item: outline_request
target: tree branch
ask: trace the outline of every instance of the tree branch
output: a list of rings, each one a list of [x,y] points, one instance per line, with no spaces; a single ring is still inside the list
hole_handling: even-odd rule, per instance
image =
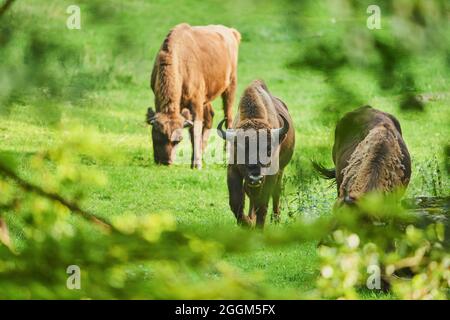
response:
[[[93,214],[87,211],[80,208],[77,204],[65,199],[58,194],[45,191],[40,187],[36,185],[30,183],[26,181],[21,178],[14,172],[5,166],[0,162],[0,173],[14,180],[18,184],[20,188],[27,191],[32,192],[41,196],[52,200],[58,202],[73,212],[78,214],[84,218],[89,220],[107,229],[111,229],[111,224],[102,218],[100,218]]]

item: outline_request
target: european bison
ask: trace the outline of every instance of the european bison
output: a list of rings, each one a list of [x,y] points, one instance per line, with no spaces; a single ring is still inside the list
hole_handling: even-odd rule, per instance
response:
[[[363,195],[371,191],[391,192],[397,189],[405,189],[409,183],[411,172],[411,162],[409,153],[402,136],[402,132],[399,121],[392,115],[375,109],[369,106],[364,106],[346,114],[337,124],[335,132],[335,140],[332,153],[335,169],[326,169],[321,165],[313,162],[314,168],[326,178],[331,179],[336,179],[338,195],[338,204],[353,204]]]
[[[293,154],[295,142],[295,133],[287,107],[281,100],[271,95],[263,81],[255,80],[246,88],[240,101],[238,116],[235,120],[232,128],[224,131],[222,127],[224,120],[219,123],[218,130],[219,135],[230,142],[232,154],[229,160],[227,172],[227,180],[229,195],[229,203],[239,225],[252,226],[255,221],[257,226],[263,228],[265,221],[270,198],[273,198],[273,213],[275,221],[279,221],[279,203],[282,184],[283,170],[289,162]],[[248,216],[244,214],[245,193],[250,198],[250,204]]]
[[[222,95],[224,112],[228,128],[232,124],[232,109],[237,81],[238,48],[241,36],[237,30],[220,25],[198,26],[191,26],[187,24],[180,24],[173,28],[165,39],[156,57],[151,77],[151,87],[154,93],[155,98],[156,114],[151,107],[147,112],[147,122],[152,125],[152,134],[155,163],[169,165],[174,161],[176,145],[182,140],[182,129],[189,127],[193,150],[191,164],[192,168],[202,168],[202,153],[206,145],[212,124],[213,112],[211,103],[217,96]]]

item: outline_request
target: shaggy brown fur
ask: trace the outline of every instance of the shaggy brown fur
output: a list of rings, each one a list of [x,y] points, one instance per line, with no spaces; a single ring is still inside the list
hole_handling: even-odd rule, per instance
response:
[[[151,87],[155,96],[156,113],[149,109],[148,114],[148,122],[153,125],[152,133],[155,161],[159,163],[168,164],[172,162],[172,142],[170,138],[175,130],[188,126],[186,122],[186,117],[192,119],[191,137],[193,148],[192,166],[201,168],[201,155],[210,126],[213,114],[210,102],[222,94],[224,112],[227,119],[227,127],[231,126],[232,120],[232,109],[237,81],[237,70],[238,48],[241,37],[237,30],[218,25],[200,26],[193,27],[184,23],[177,26],[169,32],[160,49],[155,60],[151,78]],[[190,111],[182,115],[181,110]]]
[[[391,192],[400,188],[406,188],[409,182],[411,170],[410,156],[402,137],[400,124],[396,118],[391,115],[366,106],[347,114],[338,122],[335,133],[335,143],[333,147],[333,160],[336,166],[335,170],[326,169],[316,164],[316,169],[328,178],[336,178],[338,190],[339,202],[353,203],[367,192],[374,191]]]
[[[403,155],[398,142],[392,131],[383,126],[378,126],[371,130],[364,140],[358,144],[348,161],[348,164],[342,171],[343,180],[340,186],[339,192],[340,198],[347,194],[351,199],[356,199],[360,198],[365,190],[377,190],[387,192],[394,190],[397,187],[403,185],[405,178],[405,167],[402,163]]]
[[[237,219],[238,224],[252,225],[256,222],[257,227],[264,227],[270,197],[273,199],[273,212],[275,221],[279,221],[279,202],[282,185],[283,170],[292,157],[295,143],[295,131],[286,105],[279,99],[271,95],[263,81],[258,80],[251,83],[244,93],[240,101],[238,116],[234,121],[233,129],[252,130],[259,130],[264,129],[269,130],[283,127],[284,121],[279,118],[281,114],[289,124],[289,130],[281,138],[281,143],[279,147],[279,171],[273,175],[262,176],[261,170],[262,164],[240,164],[234,163],[228,165],[227,179],[230,207]],[[246,193],[249,198],[250,202],[248,217],[243,213]],[[251,185],[253,177],[260,177],[259,185]],[[248,152],[248,144],[244,147]],[[235,143],[235,155],[237,147]]]
[[[279,120],[276,108],[276,104],[281,102],[284,106],[284,104],[276,98],[271,96],[265,83],[261,80],[255,80],[245,90],[239,104],[239,116],[235,121],[232,128],[241,128],[245,122],[251,121],[256,122],[260,122],[262,126],[269,128],[271,127],[270,123],[277,123]]]

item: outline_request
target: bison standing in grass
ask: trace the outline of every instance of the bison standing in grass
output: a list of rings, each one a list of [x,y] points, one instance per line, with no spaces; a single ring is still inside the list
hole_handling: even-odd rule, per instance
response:
[[[370,191],[388,192],[405,189],[409,182],[411,174],[411,159],[407,148],[402,136],[402,131],[398,120],[392,115],[375,109],[369,106],[364,106],[346,114],[337,124],[335,132],[335,140],[332,153],[335,169],[326,169],[321,165],[313,162],[315,169],[328,179],[336,179],[338,195],[338,205],[343,204],[353,205],[362,196]]]
[[[218,25],[200,26],[191,26],[187,24],[180,24],[170,31],[163,43],[156,57],[151,77],[151,87],[155,96],[156,113],[151,107],[147,112],[147,122],[152,125],[152,135],[155,163],[168,165],[174,162],[176,146],[181,141],[183,128],[189,127],[193,151],[191,166],[195,168],[202,168],[202,153],[205,148],[212,125],[213,113],[211,102],[221,94],[223,101],[223,107],[228,128],[232,122],[232,106],[234,101],[237,79],[238,48],[240,41],[240,34],[237,30]]]
[[[271,95],[263,81],[258,80],[253,82],[246,88],[240,101],[238,115],[233,124],[232,128],[225,131],[222,127],[225,120],[221,121],[218,127],[218,132],[221,137],[229,141],[231,154],[228,165],[227,178],[230,206],[239,224],[250,226],[256,222],[257,226],[262,228],[265,222],[270,198],[273,198],[273,212],[275,220],[278,221],[280,212],[279,203],[282,186],[283,171],[293,155],[295,140],[295,134],[290,115],[286,106],[281,100]],[[245,193],[249,197],[250,203],[248,217],[244,213]]]

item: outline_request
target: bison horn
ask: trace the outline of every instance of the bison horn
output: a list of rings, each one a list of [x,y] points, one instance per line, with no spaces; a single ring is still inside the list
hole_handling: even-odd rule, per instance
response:
[[[226,120],[226,118],[222,120],[219,122],[217,129],[218,134],[222,139],[226,140],[230,140],[234,138],[236,134],[234,130],[228,129],[226,131],[222,129],[223,124]]]
[[[284,116],[280,114],[280,118],[281,117],[283,121],[283,125],[281,128],[273,129],[271,131],[272,134],[278,134],[278,137],[283,137],[288,131],[290,126],[288,121],[287,120]]]
[[[187,118],[184,122],[184,123],[183,127],[186,128],[188,128],[189,126],[189,128],[193,126],[193,122],[191,120],[187,120]]]

